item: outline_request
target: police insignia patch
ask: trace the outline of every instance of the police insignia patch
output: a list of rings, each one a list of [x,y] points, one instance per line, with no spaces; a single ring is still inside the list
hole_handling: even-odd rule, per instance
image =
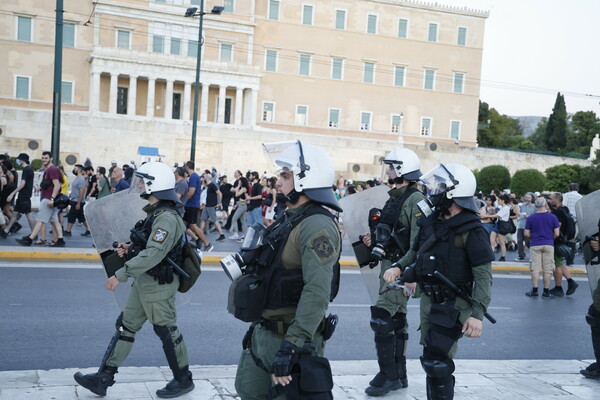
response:
[[[156,231],[152,238],[153,241],[161,243],[164,242],[164,241],[168,235],[168,232],[160,228],[156,230]]]
[[[326,236],[319,236],[312,241],[312,245],[316,254],[321,258],[326,258],[332,255],[333,251],[333,247],[332,245]]]

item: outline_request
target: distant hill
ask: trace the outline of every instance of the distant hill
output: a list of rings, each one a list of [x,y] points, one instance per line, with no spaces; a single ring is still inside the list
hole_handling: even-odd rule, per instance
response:
[[[540,122],[543,117],[537,116],[512,116],[509,118],[518,119],[523,130],[523,136],[528,137],[532,135],[535,131],[539,122]]]

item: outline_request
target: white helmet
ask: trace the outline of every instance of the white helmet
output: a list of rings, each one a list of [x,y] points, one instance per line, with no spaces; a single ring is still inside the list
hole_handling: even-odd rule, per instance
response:
[[[477,186],[474,174],[465,166],[458,164],[440,164],[424,175],[420,179],[427,187],[429,196],[434,196],[444,194],[446,198],[453,201],[462,207],[478,213],[479,209],[476,204],[473,198]]]
[[[135,171],[135,175],[143,180],[144,186],[144,192],[142,195],[147,198],[149,195],[153,195],[159,199],[164,200],[168,200],[176,202],[180,202],[180,201],[174,189],[175,183],[175,178],[172,169],[168,166],[160,162],[147,162]]]
[[[318,147],[307,144],[303,144],[298,140],[295,141],[268,143],[263,144],[265,151],[269,157],[279,169],[286,168],[293,173],[295,192],[303,194],[315,201],[338,211],[342,211],[339,205],[332,189],[332,185],[335,178],[335,172],[333,163],[325,151]]]
[[[416,153],[408,149],[396,149],[388,154],[383,161],[386,164],[392,165],[396,173],[397,177],[406,179],[410,181],[417,181],[422,174],[420,170],[420,160]]]

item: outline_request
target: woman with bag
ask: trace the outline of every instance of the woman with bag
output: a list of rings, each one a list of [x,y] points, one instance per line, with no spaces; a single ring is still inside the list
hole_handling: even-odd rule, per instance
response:
[[[266,190],[267,194],[264,198],[265,213],[264,218],[264,223],[266,227],[270,226],[274,220],[275,214],[276,198],[277,192],[275,188],[275,184],[277,180],[274,176],[266,180]]]
[[[496,245],[500,245],[501,255],[498,261],[505,261],[506,251],[506,234],[516,232],[516,227],[510,218],[510,207],[508,206],[509,200],[508,196],[504,195],[500,195],[498,198],[498,203],[499,209],[495,215],[489,215],[488,218],[497,218],[496,229],[493,230],[490,235],[490,241],[493,252],[496,248]]]
[[[228,239],[237,240],[242,240],[244,237],[244,232],[242,231],[239,232],[235,230],[238,229],[237,220],[243,220],[244,214],[247,214],[247,209],[246,198],[249,191],[249,185],[248,180],[244,177],[240,177],[239,181],[239,185],[235,187],[236,189],[234,195],[238,200],[236,209],[231,222],[231,230],[235,233]]]

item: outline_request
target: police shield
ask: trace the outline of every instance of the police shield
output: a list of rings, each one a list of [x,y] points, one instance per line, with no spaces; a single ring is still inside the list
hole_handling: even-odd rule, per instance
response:
[[[580,234],[580,243],[582,244],[589,284],[592,292],[594,291],[598,284],[600,277],[600,254],[594,252],[591,247],[589,242],[592,237],[597,236],[599,230],[600,210],[600,189],[581,198],[576,204],[577,222]]]
[[[146,217],[142,209],[148,202],[142,199],[136,190],[129,191],[125,190],[86,204],[84,211],[90,230],[95,247],[101,258],[107,277],[114,276],[114,272],[124,265],[124,259],[117,256],[112,243],[129,242],[130,231],[134,226],[136,222]],[[115,290],[115,298],[120,309],[123,309],[130,285],[118,285]]]
[[[364,258],[368,256],[367,250],[361,244],[360,236],[369,232],[368,220],[369,218],[369,211],[373,208],[383,208],[384,204],[389,198],[388,192],[390,189],[384,185],[380,185],[342,198],[339,203],[344,211],[341,216],[346,234],[353,246],[357,260],[360,265],[364,263]],[[368,265],[360,267],[361,274],[365,282],[372,304],[375,304],[379,296],[380,285],[379,276],[381,268],[379,264],[373,269]]]

